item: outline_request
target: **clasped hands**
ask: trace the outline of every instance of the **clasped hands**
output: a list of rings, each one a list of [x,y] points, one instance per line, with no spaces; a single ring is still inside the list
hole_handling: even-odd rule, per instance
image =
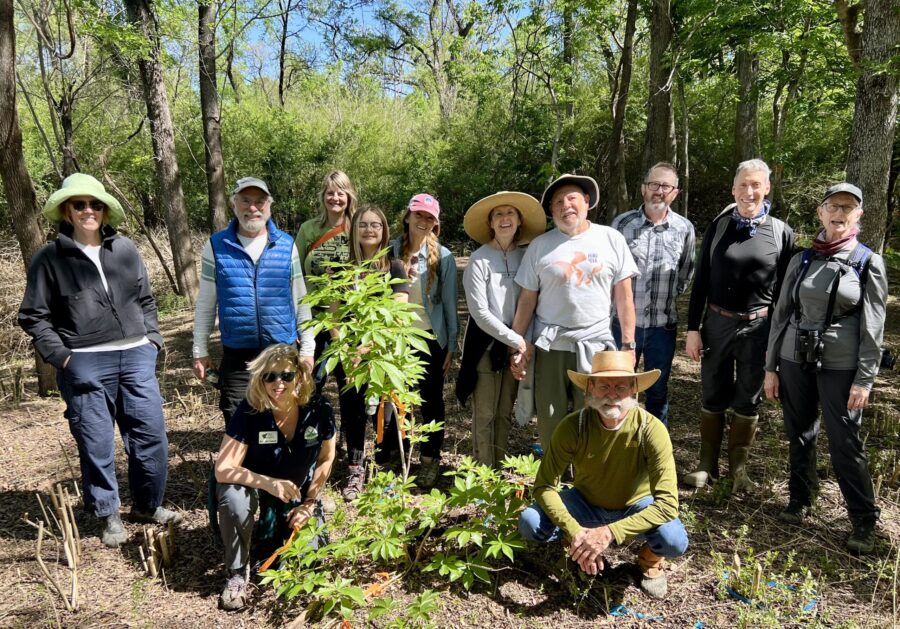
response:
[[[534,345],[527,342],[522,342],[518,347],[512,350],[510,356],[510,369],[512,374],[515,379],[520,381],[524,379],[526,375],[528,365],[534,353]]]
[[[266,491],[280,500],[284,502],[289,502],[293,500],[298,500],[302,495],[298,486],[293,482],[289,480],[279,479],[270,479],[270,487],[265,487]],[[288,514],[288,523],[292,528],[297,529],[302,528],[312,516],[316,500],[308,498],[302,504],[292,509]]]
[[[570,555],[583,571],[589,575],[594,576],[604,568],[603,553],[609,546],[613,542],[614,538],[608,525],[594,528],[582,528],[573,538],[569,546]]]

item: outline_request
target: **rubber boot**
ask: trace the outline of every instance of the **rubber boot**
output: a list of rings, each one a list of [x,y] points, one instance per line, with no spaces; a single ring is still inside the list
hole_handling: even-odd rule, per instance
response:
[[[656,599],[664,599],[667,593],[667,578],[664,571],[665,561],[664,557],[654,554],[648,544],[644,543],[638,554],[638,563],[642,573],[640,589],[648,595]]]
[[[758,415],[748,416],[734,413],[729,433],[729,442],[728,447],[730,471],[733,480],[732,492],[737,493],[751,489],[754,485],[747,475],[746,466],[750,450],[756,434],[758,423]]]
[[[715,412],[701,409],[700,416],[700,459],[698,467],[695,471],[684,475],[682,479],[683,483],[691,487],[701,488],[714,481],[719,476],[718,464],[723,438],[725,418],[725,411]]]

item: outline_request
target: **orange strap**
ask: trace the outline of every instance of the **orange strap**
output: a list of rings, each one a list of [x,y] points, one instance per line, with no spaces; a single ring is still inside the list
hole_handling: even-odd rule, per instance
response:
[[[385,400],[382,396],[378,406],[376,421],[376,444],[381,444],[384,438],[385,410],[384,412]],[[392,392],[391,397],[397,411],[397,420],[402,439],[406,438],[405,420],[406,414],[406,408],[400,401],[397,395]]]
[[[343,223],[328,231],[324,234],[307,248],[307,255],[324,243],[345,231],[344,225]]]
[[[383,397],[381,399],[378,406],[376,424],[376,444],[382,444],[384,437],[384,406],[385,402]]]
[[[294,528],[291,534],[285,544],[274,552],[260,567],[257,574],[261,574],[270,568],[276,559],[291,546],[300,528]]]

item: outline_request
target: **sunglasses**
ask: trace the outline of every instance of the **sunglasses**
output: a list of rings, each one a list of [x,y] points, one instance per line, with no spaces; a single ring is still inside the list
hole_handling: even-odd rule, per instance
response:
[[[70,202],[72,208],[78,212],[84,212],[86,209],[91,208],[96,212],[104,212],[107,208],[106,204],[97,200],[89,201],[77,200]]]
[[[293,382],[296,376],[296,372],[292,371],[285,371],[281,372],[264,372],[261,377],[264,383],[270,384],[280,380],[286,383]]]

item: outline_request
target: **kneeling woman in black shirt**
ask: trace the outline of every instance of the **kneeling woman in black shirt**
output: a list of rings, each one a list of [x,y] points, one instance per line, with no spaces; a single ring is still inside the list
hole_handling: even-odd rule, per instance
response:
[[[219,526],[225,550],[225,563],[229,576],[220,602],[225,609],[238,609],[246,605],[250,542],[257,510],[262,512],[260,526],[277,526],[276,538],[281,539],[290,528],[299,529],[314,517],[321,522],[322,513],[318,498],[331,472],[335,454],[335,425],[332,407],[324,398],[314,395],[315,387],[309,367],[301,360],[295,346],[278,344],[268,348],[248,364],[250,379],[246,399],[242,401],[228,424],[215,466],[217,489]],[[274,523],[261,521],[269,514],[274,514]]]

